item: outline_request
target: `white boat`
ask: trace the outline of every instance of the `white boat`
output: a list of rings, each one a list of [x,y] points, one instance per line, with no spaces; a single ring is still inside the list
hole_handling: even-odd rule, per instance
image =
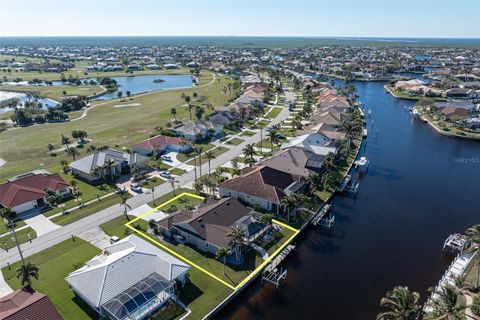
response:
[[[361,157],[361,158],[355,161],[356,169],[357,167],[360,171],[364,171],[368,168],[369,162],[369,160],[365,157]]]

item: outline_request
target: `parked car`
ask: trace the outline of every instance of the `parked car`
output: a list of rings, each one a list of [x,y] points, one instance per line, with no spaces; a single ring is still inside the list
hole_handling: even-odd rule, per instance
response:
[[[134,183],[130,184],[130,189],[135,192],[140,193],[142,192],[142,189],[138,183]]]
[[[166,155],[162,155],[161,158],[163,160],[168,162],[172,162],[171,156]]]
[[[171,178],[171,176],[170,172],[165,170],[166,171],[161,171],[160,174],[161,177],[167,178]]]

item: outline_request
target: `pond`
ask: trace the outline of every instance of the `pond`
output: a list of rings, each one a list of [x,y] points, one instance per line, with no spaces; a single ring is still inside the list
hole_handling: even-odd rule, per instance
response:
[[[119,87],[117,91],[107,93],[96,98],[99,100],[107,100],[117,98],[118,91],[121,91],[125,97],[127,91],[130,91],[132,95],[145,92],[149,92],[157,90],[167,89],[189,88],[193,87],[193,77],[190,75],[179,74],[177,75],[150,75],[128,76],[112,77],[110,78],[118,82]],[[57,81],[52,81],[52,86],[64,86],[69,84],[67,82]],[[4,83],[7,85],[28,86],[29,84],[25,82],[13,83]],[[98,82],[97,78],[88,78],[84,79],[81,79],[82,83],[86,81],[88,82],[93,81]],[[42,86],[46,84],[39,84]]]
[[[0,91],[0,102],[5,101],[11,99],[18,99],[20,103],[22,105],[31,98],[25,94],[21,93],[13,92]],[[59,103],[56,101],[51,99],[45,98],[41,98],[36,100],[38,102],[42,103],[43,109],[47,109],[49,107],[54,107]],[[10,108],[0,108],[0,113],[12,111],[12,109]]]

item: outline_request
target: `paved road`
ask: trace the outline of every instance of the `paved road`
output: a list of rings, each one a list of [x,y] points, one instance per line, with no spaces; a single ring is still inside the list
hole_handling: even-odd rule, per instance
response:
[[[38,237],[30,243],[28,242],[21,245],[22,251],[25,258],[50,247],[60,242],[83,233],[104,223],[123,214],[123,207],[120,205],[114,205],[82,219]],[[217,157],[216,159],[211,160],[211,166],[212,170],[235,158],[242,154],[242,150],[246,145],[260,141],[260,132],[250,137],[242,137],[245,141],[241,144]],[[19,260],[19,255],[15,247],[6,252],[2,250],[0,253],[0,267],[4,267],[8,263],[12,263]],[[133,209],[152,200],[152,193],[138,195],[129,199],[128,203]],[[177,186],[182,186],[194,180],[194,171],[189,172],[176,178]],[[156,199],[167,193],[172,191],[170,183],[165,183],[155,188],[154,195]],[[287,108],[283,108],[279,115],[271,121],[270,125],[274,125],[286,119],[290,113]],[[208,173],[208,163],[202,164],[202,174]],[[293,93],[286,91],[286,95],[287,99],[294,99]]]

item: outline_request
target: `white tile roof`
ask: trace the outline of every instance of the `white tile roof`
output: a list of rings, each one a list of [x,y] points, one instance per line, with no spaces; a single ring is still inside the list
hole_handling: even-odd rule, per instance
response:
[[[93,258],[87,262],[85,266],[69,274],[66,278],[66,280],[74,290],[78,293],[90,304],[98,307],[102,305],[148,276],[155,272],[166,279],[170,281],[175,279],[184,273],[189,269],[188,265],[170,255],[135,235],[131,235],[106,248],[103,253]]]

